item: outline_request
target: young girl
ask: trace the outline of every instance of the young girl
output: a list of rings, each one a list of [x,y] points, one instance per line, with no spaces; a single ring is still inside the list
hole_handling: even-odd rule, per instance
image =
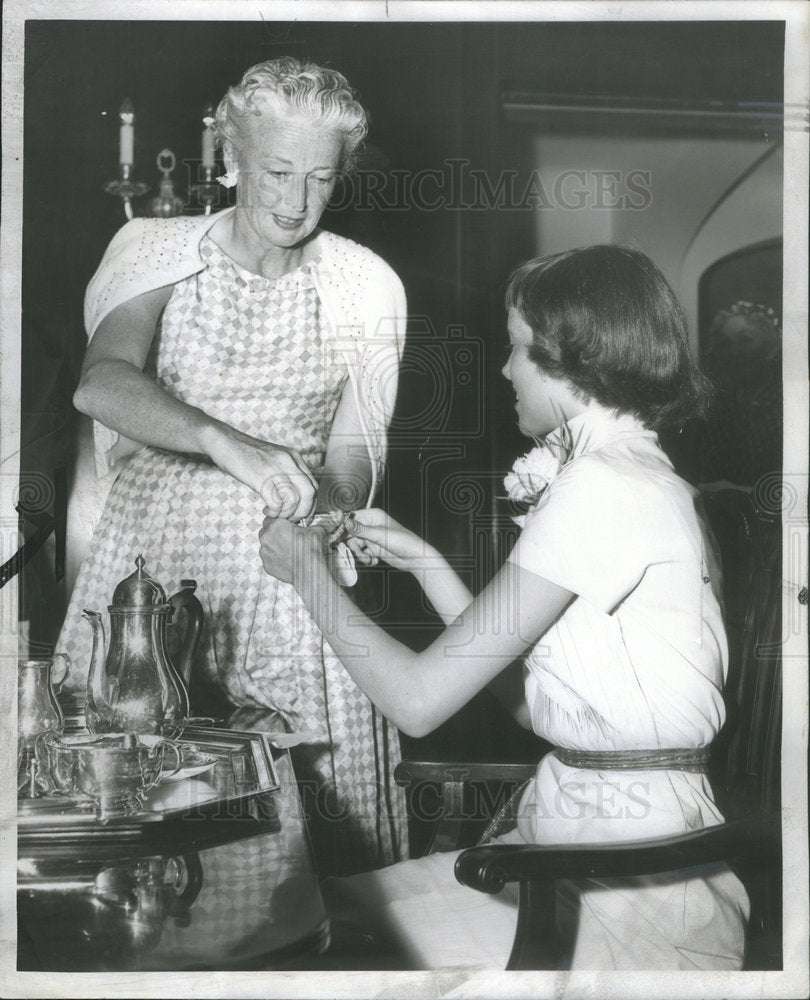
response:
[[[369,555],[414,573],[448,627],[424,652],[412,652],[362,616],[330,576],[324,531],[267,518],[260,536],[266,572],[293,583],[348,672],[390,720],[413,737],[428,734],[520,656],[524,656],[525,722],[559,748],[544,758],[520,803],[517,836],[537,844],[607,843],[673,835],[722,822],[705,773],[706,750],[722,725],[727,648],[717,594],[719,580],[695,506],[695,492],[677,476],[658,443],[656,429],[702,411],[706,386],[690,360],[684,316],[668,284],[646,255],[616,246],[595,246],[528,262],[513,272],[506,294],[510,355],[502,372],[514,388],[518,427],[539,443],[506,480],[511,495],[531,502],[520,537],[505,564],[481,594],[474,598],[437,552],[380,511],[358,511],[355,528]],[[733,969],[741,967],[748,902],[742,885],[724,865],[698,872],[562,884],[560,906],[571,969]],[[451,855],[436,855],[344,881],[337,894],[370,901],[410,939],[412,960],[422,967],[507,962],[515,909],[454,883]]]

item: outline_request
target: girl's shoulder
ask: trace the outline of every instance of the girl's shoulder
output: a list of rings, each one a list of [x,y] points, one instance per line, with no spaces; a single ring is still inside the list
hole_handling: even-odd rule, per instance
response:
[[[658,515],[665,519],[676,508],[693,507],[696,490],[676,473],[664,452],[658,447],[617,447],[609,446],[582,455],[564,465],[548,492],[550,501],[553,496],[559,503],[575,503],[583,512],[596,508],[621,510],[624,516],[631,519]]]
[[[639,482],[645,482],[650,470],[650,466],[631,457],[621,451],[606,448],[575,456],[563,464],[553,484],[559,489],[563,485],[568,489],[623,491],[631,489]]]

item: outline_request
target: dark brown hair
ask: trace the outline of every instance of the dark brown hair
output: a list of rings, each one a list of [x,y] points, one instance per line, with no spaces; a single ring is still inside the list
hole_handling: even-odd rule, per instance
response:
[[[687,327],[683,312],[665,277],[644,253],[617,245],[598,245],[531,260],[519,266],[510,276],[506,292],[507,308],[515,308],[534,333],[528,356],[546,373],[566,379],[585,397],[637,417],[652,429],[681,424],[704,413],[711,398],[711,385],[699,371],[689,351]]]

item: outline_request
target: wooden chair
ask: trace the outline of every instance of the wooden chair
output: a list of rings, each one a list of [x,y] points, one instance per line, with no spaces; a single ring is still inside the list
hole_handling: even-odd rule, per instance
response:
[[[771,516],[757,508],[749,493],[726,489],[702,497],[722,557],[730,663],[726,694],[728,719],[714,746],[709,776],[726,820],[725,824],[669,838],[623,844],[565,847],[482,845],[465,850],[456,861],[455,871],[458,881],[485,893],[498,893],[506,883],[519,882],[519,912],[515,939],[506,969],[557,969],[558,949],[555,924],[556,880],[644,875],[726,860],[746,885],[752,906],[744,968],[776,970],[782,966],[780,779],[781,714],[780,630],[781,624],[781,533],[778,513]],[[446,850],[466,846],[469,828],[465,821],[470,811],[464,788],[472,782],[489,788],[497,780],[514,789],[534,774],[534,765],[453,764],[404,761],[397,770],[397,779],[404,785],[431,781],[444,787],[444,806],[434,846]]]

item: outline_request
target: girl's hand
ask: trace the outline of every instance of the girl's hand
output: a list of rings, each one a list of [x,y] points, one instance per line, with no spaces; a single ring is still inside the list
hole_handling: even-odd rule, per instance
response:
[[[355,510],[351,527],[352,535],[349,543],[353,552],[362,552],[361,562],[382,559],[396,568],[411,572],[425,567],[434,551],[422,538],[404,527],[379,508]]]
[[[346,539],[345,544],[350,550],[356,563],[367,566],[376,566],[379,561],[379,557],[372,552],[371,544],[359,537],[351,537]]]
[[[309,528],[298,525],[285,518],[280,518],[267,513],[271,508],[265,508],[265,518],[259,534],[261,559],[265,572],[283,582],[294,584],[297,576],[308,568],[313,560],[324,559],[324,551],[328,532],[322,527],[317,526]]]

